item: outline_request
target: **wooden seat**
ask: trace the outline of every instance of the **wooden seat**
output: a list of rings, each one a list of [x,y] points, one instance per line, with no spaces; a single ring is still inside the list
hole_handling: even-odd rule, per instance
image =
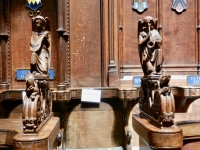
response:
[[[56,138],[60,128],[60,119],[57,117],[51,117],[38,134],[25,134],[21,131],[23,131],[23,128],[22,119],[1,119],[0,122],[0,149],[9,149],[24,150],[28,148],[31,149],[39,149],[43,150],[51,148],[53,148],[53,144]]]
[[[200,149],[200,142],[198,141],[199,142],[194,142],[186,144],[180,149],[182,150],[198,150],[199,147]]]

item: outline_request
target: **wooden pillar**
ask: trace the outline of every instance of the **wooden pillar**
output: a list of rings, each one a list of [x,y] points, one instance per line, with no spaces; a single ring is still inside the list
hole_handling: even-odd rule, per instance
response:
[[[9,1],[7,0],[3,0],[5,1],[0,1],[0,57],[2,61],[0,63],[0,89],[7,89],[9,88],[10,76],[10,54],[8,45],[9,43],[8,37],[9,38],[8,30],[8,26],[9,28],[7,20],[8,15]]]
[[[200,74],[199,69],[200,71],[200,10],[199,6],[200,8],[200,4],[199,0],[196,0],[196,5],[197,3],[196,7],[197,11],[195,12],[197,12],[196,16],[197,24],[197,49],[198,59],[197,57],[198,63],[197,74],[199,75]]]
[[[116,41],[118,41],[116,37],[119,37],[115,35],[117,35],[117,31],[115,27],[115,25],[117,18],[117,13],[115,5],[116,7],[117,5],[117,1],[115,0],[109,0],[109,25],[108,23],[109,31],[108,35],[109,43],[109,64],[108,68],[109,82],[109,87],[117,87],[118,85],[118,79],[117,62],[117,58],[116,56],[118,52],[118,46],[116,46]]]
[[[58,58],[58,73],[57,75],[59,84],[66,84],[68,87],[70,83],[70,76],[69,69],[70,71],[69,60],[69,0],[58,0],[58,9],[57,7],[58,13],[58,27],[57,31],[59,36],[59,41]]]
[[[109,50],[108,43],[108,0],[103,0],[101,1],[102,3],[101,15],[102,19],[101,17],[102,23],[102,83],[101,83],[103,87],[108,87],[108,60],[109,62],[108,55],[108,48]]]
[[[157,7],[156,5],[157,9],[156,14],[157,12],[156,17],[158,20],[157,26],[159,31],[162,32],[162,11],[163,13],[162,6],[162,0],[157,0]],[[161,32],[160,34],[162,35]]]
[[[70,43],[69,39],[70,29],[70,19],[69,21],[70,15],[70,0],[64,0],[64,6],[65,8],[63,14],[64,12],[64,23],[65,31],[63,35],[63,36],[65,43],[65,56],[66,58],[64,62],[65,63],[64,68],[65,72],[64,76],[64,80],[65,84],[68,84],[66,85],[70,86]]]
[[[119,37],[119,54],[118,61],[119,59],[119,64],[123,64],[123,50],[124,52],[123,47],[123,18],[124,8],[123,10],[124,5],[124,1],[122,0],[118,0],[119,5],[118,10],[119,8],[119,35],[118,33]],[[120,66],[118,66],[120,74],[120,79],[123,78],[123,75],[122,75],[120,70]]]
[[[114,0],[103,0],[102,3],[102,86],[117,87],[118,85],[118,71],[117,67],[118,61],[118,11],[118,1]]]
[[[58,13],[58,28],[57,30],[59,38],[59,42],[58,59],[58,80],[57,91],[59,92],[55,92],[53,95],[56,97],[57,94],[62,99],[66,94],[66,88],[70,87],[70,62],[69,35],[70,28],[69,19],[70,18],[69,16],[70,0],[58,0],[58,9],[57,7]],[[62,100],[60,104],[61,108],[61,112],[60,116],[61,120],[60,131],[62,139],[62,141],[57,149],[65,149],[66,147],[66,123],[64,119],[66,118],[66,113],[65,100]],[[70,98],[66,99],[69,100]]]

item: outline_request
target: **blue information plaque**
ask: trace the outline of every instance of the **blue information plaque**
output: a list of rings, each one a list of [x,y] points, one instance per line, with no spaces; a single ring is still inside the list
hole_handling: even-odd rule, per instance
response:
[[[134,87],[138,87],[141,86],[141,77],[139,76],[134,76],[133,79],[133,83]]]
[[[187,84],[190,85],[200,85],[200,76],[188,76],[187,79]]]
[[[30,71],[29,69],[17,69],[15,73],[16,80],[25,80],[26,76]],[[55,78],[55,73],[54,69],[49,69],[49,79],[52,80]]]

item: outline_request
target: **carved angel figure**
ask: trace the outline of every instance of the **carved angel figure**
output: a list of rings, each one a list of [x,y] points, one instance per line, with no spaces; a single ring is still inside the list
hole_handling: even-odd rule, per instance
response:
[[[161,74],[161,70],[163,61],[162,51],[160,48],[160,47],[162,43],[162,39],[159,33],[156,28],[157,28],[156,19],[154,19],[150,16],[146,16],[143,20],[140,20],[138,25],[139,47],[139,51],[140,59],[143,71],[145,76],[148,75]]]
[[[50,46],[49,21],[47,17],[45,18],[42,16],[39,15],[33,18],[32,19],[32,29],[33,27],[32,33],[30,45],[30,51],[32,52],[31,59],[31,73],[34,72],[42,74],[48,74],[48,70],[50,66],[50,55],[51,49],[50,51]]]

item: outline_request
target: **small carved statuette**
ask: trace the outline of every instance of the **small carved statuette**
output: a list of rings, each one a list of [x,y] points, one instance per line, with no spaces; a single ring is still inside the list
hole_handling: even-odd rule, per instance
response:
[[[148,118],[152,120],[152,121],[160,126],[169,126],[173,125],[174,114],[175,110],[174,98],[170,88],[168,84],[170,80],[171,76],[170,75],[162,76],[162,65],[164,58],[162,54],[161,43],[162,45],[162,39],[157,29],[157,20],[151,17],[152,16],[148,16],[138,22],[138,28],[138,47],[140,59],[141,64],[144,75],[141,81],[141,84],[139,96],[139,103],[141,114],[145,115]]]
[[[50,64],[50,51],[51,53],[50,46],[49,25],[49,21],[47,17],[45,18],[43,18],[43,17],[39,15],[32,19],[32,25],[33,29],[31,38],[30,49],[31,53],[32,51],[31,60],[31,72],[34,72],[48,75],[48,71]]]

